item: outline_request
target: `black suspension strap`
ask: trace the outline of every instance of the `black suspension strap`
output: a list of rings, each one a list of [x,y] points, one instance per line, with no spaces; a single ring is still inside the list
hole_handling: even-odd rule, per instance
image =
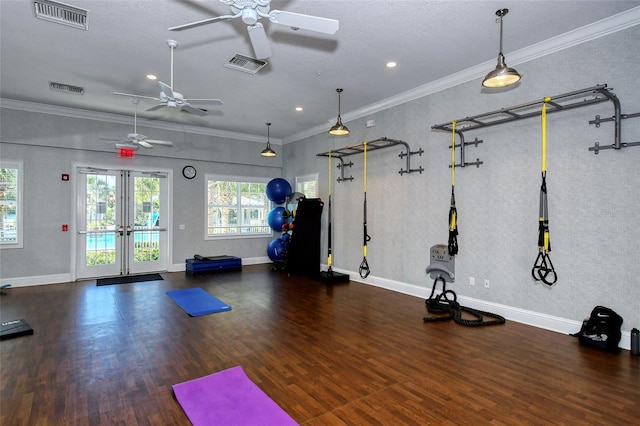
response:
[[[332,195],[332,154],[329,150],[328,157],[328,218],[328,254],[327,263],[328,267],[327,272],[328,277],[333,275],[332,264],[333,257],[332,256],[332,201],[331,203]]]
[[[535,281],[540,281],[549,286],[554,285],[558,278],[549,254],[551,250],[549,231],[548,204],[547,196],[546,175],[546,153],[547,149],[546,126],[546,104],[552,100],[548,96],[544,101],[542,109],[542,164],[541,169],[542,181],[540,191],[539,230],[538,242],[539,252],[534,263],[532,270],[532,276]]]
[[[454,191],[455,185],[455,135],[456,121],[452,121],[452,135],[451,158],[451,201],[449,215],[449,227],[448,250],[449,255],[454,256],[458,253],[458,246],[457,237],[458,233],[457,224],[457,211],[455,201],[455,195]]]
[[[366,199],[367,191],[367,141],[363,142],[364,150],[364,175],[363,182],[364,180],[364,185],[363,226],[363,260],[360,265],[359,272],[362,279],[367,278],[370,273],[370,269],[367,260],[367,244],[371,239],[367,232],[367,197]]]

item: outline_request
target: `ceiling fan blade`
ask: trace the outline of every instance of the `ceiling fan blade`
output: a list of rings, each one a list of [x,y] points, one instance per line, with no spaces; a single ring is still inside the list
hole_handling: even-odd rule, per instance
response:
[[[236,18],[241,16],[241,13],[234,15],[227,15],[211,18],[206,19],[199,21],[172,27],[169,28],[169,31],[180,31],[197,27],[220,21],[225,20]]]
[[[153,148],[153,145],[147,142],[147,140],[139,140],[138,139],[137,144],[145,148]]]
[[[185,99],[185,102],[193,103],[197,104],[216,105],[221,105],[225,103],[222,100],[218,99]]]
[[[113,95],[124,96],[136,98],[141,99],[146,99],[159,101],[160,99],[158,98],[146,96],[131,94],[116,92],[112,92]]]
[[[163,107],[168,106],[164,103],[161,103],[146,109],[145,111],[155,111]]]
[[[272,53],[268,39],[265,32],[264,28],[261,23],[257,23],[251,26],[248,26],[248,31],[250,39],[252,44],[256,59],[264,59],[270,57]]]
[[[170,99],[175,99],[175,96],[172,88],[168,85],[160,81],[158,82],[162,92]]]
[[[328,34],[335,34],[339,28],[339,21],[334,19],[325,18],[313,16],[278,10],[274,10],[269,13],[269,20],[274,23],[308,30]]]
[[[149,144],[158,145],[169,146],[173,146],[173,142],[169,141],[162,140],[146,139],[145,138],[144,142]]]
[[[126,149],[137,150],[138,146],[130,143],[116,143],[115,146],[118,149]]]
[[[191,106],[187,104],[183,104],[185,105],[182,105],[181,110],[187,112],[197,115],[201,116],[205,116],[206,114],[206,112],[199,109]]]

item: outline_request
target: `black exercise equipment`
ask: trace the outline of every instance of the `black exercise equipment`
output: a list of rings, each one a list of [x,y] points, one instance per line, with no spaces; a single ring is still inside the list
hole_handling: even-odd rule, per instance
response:
[[[449,215],[449,227],[448,250],[449,255],[454,257],[458,252],[458,246],[457,237],[458,233],[457,224],[457,211],[455,201],[455,195],[454,191],[455,185],[455,134],[456,121],[452,121],[452,135],[451,158],[451,199]]]
[[[539,226],[539,231],[538,242],[539,252],[534,263],[532,270],[532,276],[535,281],[540,281],[549,286],[554,285],[558,278],[549,254],[551,250],[549,232],[548,206],[546,180],[546,109],[547,103],[552,100],[548,96],[544,101],[542,108],[542,156],[541,169],[542,181],[540,191]]]
[[[320,240],[321,218],[324,203],[318,198],[303,198],[298,201],[295,218],[295,226],[291,232],[291,236],[287,245],[285,255],[285,261],[283,269],[291,274],[296,274],[313,276],[317,276],[320,271],[320,261],[321,253]]]
[[[367,188],[366,182],[367,174],[367,147],[368,143],[366,141],[362,143],[364,148],[363,154],[364,160],[364,179],[363,177],[364,185],[364,203],[363,208],[364,212],[363,217],[363,260],[360,265],[359,270],[360,277],[364,279],[367,278],[370,273],[370,269],[367,260],[367,244],[371,239],[367,232],[367,198],[366,200]]]
[[[431,264],[427,267],[426,272],[434,281],[430,297],[424,302],[429,313],[438,314],[438,316],[423,317],[423,321],[428,322],[447,321],[452,319],[459,324],[469,326],[484,326],[504,324],[507,321],[502,316],[462,306],[458,303],[456,294],[451,290],[446,289],[446,282],[453,283],[455,280],[455,260],[454,256],[448,253],[448,246],[439,244],[431,247],[430,251],[431,255]],[[442,281],[442,292],[434,297],[438,281]],[[473,316],[476,319],[471,319],[463,318],[463,312]],[[485,316],[493,318],[489,320],[484,319]]]
[[[333,266],[332,237],[332,184],[333,186],[332,177],[332,155],[330,150],[328,153],[328,208],[327,212],[328,216],[328,225],[327,236],[328,244],[327,267],[327,271],[321,271],[316,279],[318,279],[328,284],[339,282],[345,282],[349,281],[349,275],[333,271],[332,264]]]

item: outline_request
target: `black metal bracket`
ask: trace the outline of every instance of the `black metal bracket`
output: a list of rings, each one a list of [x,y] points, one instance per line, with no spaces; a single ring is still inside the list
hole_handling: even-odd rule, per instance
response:
[[[417,155],[421,156],[424,152],[422,148],[417,151],[411,151],[407,142],[400,140],[391,139],[386,137],[382,137],[371,141],[367,141],[354,145],[338,149],[316,154],[319,156],[337,158],[341,161],[338,167],[342,173],[336,182],[348,181],[352,181],[353,177],[344,177],[344,167],[351,167],[354,163],[344,163],[343,157],[364,153],[365,142],[367,147],[367,152],[400,145],[404,147],[405,151],[401,151],[399,158],[406,158],[406,169],[401,168],[399,172],[401,175],[409,173],[418,172],[421,174],[424,170],[421,165],[418,169],[412,169],[410,165],[410,156]]]
[[[464,160],[464,154],[465,150],[464,133],[481,128],[502,124],[518,120],[539,116],[542,104],[547,103],[547,114],[588,106],[604,102],[613,102],[615,113],[614,117],[602,119],[598,117],[590,123],[599,126],[601,122],[615,121],[614,145],[600,146],[597,142],[595,147],[588,148],[598,154],[599,150],[612,148],[619,149],[624,147],[640,145],[640,142],[621,143],[621,118],[630,118],[640,116],[640,113],[623,115],[620,111],[620,102],[614,93],[604,84],[588,88],[530,102],[477,115],[455,120],[456,126],[455,132],[460,136],[461,143],[454,147],[460,147],[461,153],[461,166],[467,165]],[[438,130],[452,132],[454,121],[431,126],[432,130]]]

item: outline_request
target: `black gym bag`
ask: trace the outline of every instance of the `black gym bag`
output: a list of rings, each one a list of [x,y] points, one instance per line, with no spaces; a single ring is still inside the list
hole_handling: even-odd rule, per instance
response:
[[[620,352],[619,344],[621,337],[621,326],[623,322],[623,318],[611,309],[601,306],[596,306],[592,311],[590,317],[584,322],[580,331],[573,335],[579,338],[580,344],[591,347],[614,353]]]

